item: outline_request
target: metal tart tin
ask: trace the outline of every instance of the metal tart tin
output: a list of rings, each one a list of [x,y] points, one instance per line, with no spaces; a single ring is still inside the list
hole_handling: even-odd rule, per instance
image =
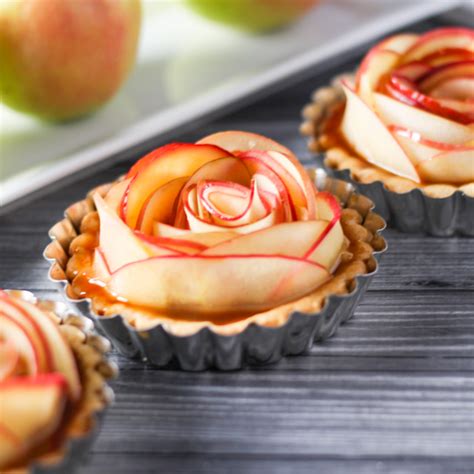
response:
[[[59,448],[62,454],[61,458],[52,462],[37,460],[32,460],[25,470],[31,474],[70,474],[77,471],[84,462],[93,444],[99,433],[106,408],[94,412],[92,422],[93,426],[86,434],[67,438],[64,445]],[[111,350],[110,342],[105,338],[94,333],[94,325],[90,319],[72,312],[66,303],[47,300],[37,299],[32,292],[20,290],[6,290],[9,294],[53,312],[62,319],[63,323],[73,325],[84,333],[86,337],[84,344],[92,345],[103,357],[100,366],[100,372],[104,379],[109,379],[115,377],[118,371],[117,366],[105,358],[105,354]],[[101,396],[105,401],[105,405],[110,405],[114,399],[114,393],[108,385],[103,385]],[[17,472],[14,468],[13,472]]]
[[[407,233],[424,233],[435,236],[446,237],[457,235],[474,236],[474,198],[459,190],[446,197],[432,197],[426,194],[422,189],[416,188],[407,192],[395,192],[388,189],[382,181],[376,181],[369,183],[362,183],[356,180],[349,169],[336,170],[324,163],[324,167],[330,175],[349,182],[355,187],[357,191],[371,199],[375,204],[375,210],[385,219],[389,226]],[[313,94],[311,103],[306,106],[303,110],[304,121],[301,127],[301,133],[309,137],[308,148],[313,153],[321,152],[324,157],[324,152],[318,144],[319,134],[329,111],[338,103],[345,99],[340,84],[341,79],[354,77],[350,72],[333,79],[330,86],[317,89]]]
[[[220,370],[236,370],[248,366],[276,363],[284,356],[301,354],[311,347],[314,341],[321,341],[333,335],[338,327],[352,317],[355,308],[378,270],[378,262],[387,246],[381,234],[386,223],[380,218],[381,224],[376,232],[380,245],[373,253],[373,264],[368,273],[357,276],[353,281],[348,294],[327,296],[322,310],[316,313],[293,312],[284,324],[278,327],[262,326],[252,323],[239,333],[232,335],[221,335],[206,327],[189,336],[178,336],[170,333],[160,324],[144,331],[139,331],[133,327],[120,315],[106,317],[95,314],[88,299],[74,299],[68,292],[68,282],[65,274],[69,244],[77,234],[80,223],[85,214],[91,210],[90,202],[83,201],[70,207],[74,212],[66,211],[66,217],[50,230],[50,237],[53,241],[45,250],[45,258],[52,263],[49,274],[49,279],[59,285],[68,303],[74,306],[84,315],[94,320],[96,325],[109,338],[120,353],[129,358],[139,358],[157,367],[173,366],[189,371],[200,371],[212,368]],[[329,177],[324,170],[313,168],[308,170],[319,190],[327,190],[338,197],[342,206],[356,209],[364,219],[363,225],[370,222],[369,216],[374,218],[373,204],[369,199],[356,193],[351,184]]]

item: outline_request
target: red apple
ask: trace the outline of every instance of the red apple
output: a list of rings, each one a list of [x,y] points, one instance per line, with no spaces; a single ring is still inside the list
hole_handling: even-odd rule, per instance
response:
[[[134,62],[140,25],[140,2],[136,0],[19,0],[2,2],[0,9],[0,60],[2,67],[0,78],[0,99],[12,108],[50,120],[64,120],[85,115],[96,109],[112,97],[123,82]]]

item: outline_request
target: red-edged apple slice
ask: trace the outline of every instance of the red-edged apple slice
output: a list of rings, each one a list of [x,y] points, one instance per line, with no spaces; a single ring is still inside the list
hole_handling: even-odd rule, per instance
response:
[[[13,341],[9,340],[2,340],[0,343],[0,382],[1,382],[14,375],[20,361],[20,357],[18,352]]]
[[[384,124],[376,114],[345,84],[342,85],[347,99],[344,116],[341,125],[341,129],[344,135],[349,142],[358,153],[370,162],[397,175],[405,177],[419,183],[419,177],[413,165],[403,150],[387,129]]]
[[[327,192],[320,192],[316,195],[317,213],[320,219],[325,219],[328,223],[323,233],[317,238],[312,246],[303,257],[320,264],[332,272],[337,266],[339,262],[339,256],[345,244],[345,237],[340,222],[341,213],[342,213],[340,204],[334,196]]]
[[[404,65],[394,70],[393,73],[399,76],[401,76],[412,81],[416,81],[427,74],[432,71],[432,67],[428,65],[423,62],[413,62]]]
[[[122,296],[132,303],[168,312],[178,312],[193,316],[197,319],[206,318],[210,314],[241,314],[262,311],[300,297],[327,280],[329,273],[319,265],[299,259],[280,256],[230,256],[214,257],[206,256],[153,258],[125,266],[114,274],[109,284],[110,291]]]
[[[283,184],[290,198],[295,215],[297,209],[307,209],[308,214],[307,219],[315,219],[314,194],[315,196],[314,185],[307,196],[305,192],[311,186],[307,185],[306,180],[310,181],[306,172],[303,169],[304,177],[291,161],[288,161],[286,156],[278,152],[268,151],[253,150],[238,155],[244,162],[248,163],[253,167],[257,167],[257,160],[261,163],[261,170],[265,166],[271,169],[278,177]],[[296,215],[296,219],[301,219],[302,215]],[[253,163],[250,164],[249,159],[253,159]],[[311,204],[311,213],[309,208]]]
[[[296,159],[295,155],[290,150],[279,143],[271,139],[258,134],[241,131],[225,131],[209,135],[198,141],[197,144],[209,144],[217,146],[224,149],[233,154],[252,150],[269,151],[276,151],[292,157]]]
[[[423,57],[423,63],[427,64],[431,66],[439,66],[450,63],[473,60],[474,58],[474,53],[468,50],[461,48],[444,48]]]
[[[3,313],[4,317],[9,318],[25,331],[27,336],[34,348],[35,355],[37,362],[37,371],[32,373],[44,373],[49,371],[52,367],[51,353],[39,322],[34,319],[19,307],[14,300],[1,290],[0,293],[0,312]],[[18,339],[14,338],[3,338],[14,342],[19,341],[23,338]],[[7,323],[2,318],[2,326]]]
[[[152,249],[156,247],[159,249],[164,249],[162,248],[170,249],[176,255],[191,255],[205,250],[207,246],[201,243],[195,241],[176,238],[157,237],[153,235],[139,235],[137,232],[137,235],[151,246]],[[168,256],[173,253],[167,252]],[[157,251],[157,256],[159,253]]]
[[[469,127],[439,116],[418,108],[409,106],[382,94],[374,93],[375,104],[378,115],[386,125],[395,125],[420,133],[425,139],[454,144],[460,144],[465,143],[472,139],[473,132]]]
[[[407,33],[402,33],[391,36],[380,42],[376,47],[377,48],[385,50],[389,50],[399,54],[403,54],[412,46],[418,41],[419,35],[415,34]]]
[[[142,244],[135,235],[133,231],[119,218],[97,193],[93,197],[99,215],[100,223],[100,234],[99,245],[105,259],[109,268],[112,272],[124,265],[131,262],[145,259],[152,255],[151,251]]]
[[[399,60],[400,55],[392,51],[380,49],[376,47],[365,57],[356,75],[356,90],[358,95],[368,104],[372,104],[372,93],[378,86],[381,80],[388,73],[395,68]]]
[[[414,102],[418,105],[429,111],[460,123],[467,124],[471,122],[474,115],[472,111],[472,104],[464,104],[460,102],[435,99],[420,92],[414,83],[402,77],[395,75],[393,75],[390,80],[391,86],[397,90],[408,99],[409,102]]]
[[[144,204],[138,220],[138,229],[143,233],[147,235],[151,234],[153,230],[153,225],[154,221],[170,223],[174,217],[177,203],[177,199],[180,193],[187,181],[189,177],[181,177],[173,180],[158,188],[148,199]]]
[[[205,233],[201,233],[195,234],[188,230],[184,229],[180,229],[161,223],[155,222],[154,227],[154,234],[156,237],[171,238],[175,238],[189,242],[194,242],[208,247],[213,246],[230,239],[238,235],[237,233],[230,231],[224,231]]]
[[[262,191],[270,193],[278,197],[284,212],[284,221],[290,221],[296,219],[296,212],[292,204],[288,191],[280,177],[264,162],[260,158],[252,156],[252,152],[247,152],[239,155],[239,158],[245,165],[252,175],[252,178],[257,182],[258,186]]]
[[[0,426],[0,438],[2,433],[10,433],[10,439],[14,439],[21,443],[20,454],[37,445],[54,434],[58,428],[63,417],[67,398],[66,393],[66,384],[64,378],[59,374],[49,374],[32,377],[16,377],[0,383],[0,405],[1,409]],[[9,462],[15,461],[17,453],[0,443],[0,458]]]
[[[110,279],[111,272],[103,253],[100,248],[94,248],[93,266],[94,282],[100,285],[105,283]]]
[[[50,316],[35,306],[22,300],[15,299],[15,304],[19,310],[23,311],[31,319],[37,321],[42,330],[47,345],[51,354],[52,370],[61,373],[67,383],[69,396],[74,401],[78,400],[82,391],[80,378],[75,358],[73,353],[69,345],[60,331],[57,323],[52,320]]]
[[[463,77],[459,78],[451,78],[439,84],[428,91],[433,98],[444,98],[465,101],[473,107],[472,101],[474,100],[474,78]]]
[[[466,77],[470,78],[474,77],[474,60],[470,61],[466,61],[448,64],[434,68],[422,78],[418,85],[421,91],[429,91],[446,80],[455,78]]]
[[[440,182],[458,184],[474,181],[474,147],[460,150],[445,151],[435,156],[431,159],[420,162],[417,168],[424,181],[431,182]]]
[[[422,35],[418,39],[406,52],[402,59],[403,63],[410,62],[421,59],[443,49],[463,49],[469,51],[474,52],[474,34],[473,30],[466,28],[444,28],[432,31]]]
[[[138,168],[129,186],[123,201],[123,211],[122,215],[127,225],[132,228],[136,227],[142,207],[149,197],[159,188],[170,181],[185,176],[191,176],[194,172],[207,163],[226,156],[231,156],[228,152],[216,146],[208,145],[180,144],[182,145],[170,149],[151,160],[146,160],[146,164]]]
[[[275,152],[277,153],[269,163],[264,157],[264,162],[268,164],[280,177],[285,182],[284,178],[280,173],[280,167],[277,171],[273,165],[278,164],[282,165],[291,176],[298,175],[297,182],[301,181],[304,195],[306,196],[309,219],[314,219],[314,201],[315,187],[304,168],[296,157],[289,149],[278,143],[266,137],[256,134],[239,131],[227,131],[210,135],[197,142],[202,143],[213,144],[225,149],[232,153],[241,155],[248,151]],[[257,156],[253,152],[251,156]]]
[[[111,209],[118,215],[120,215],[121,207],[122,200],[125,193],[131,180],[129,179],[125,179],[117,183],[112,186],[104,197],[104,200]]]
[[[302,258],[318,239],[328,225],[327,221],[317,220],[319,221],[300,221],[288,223],[284,223],[249,234],[238,237],[203,251],[200,255],[240,255],[255,254],[268,255],[285,255]]]

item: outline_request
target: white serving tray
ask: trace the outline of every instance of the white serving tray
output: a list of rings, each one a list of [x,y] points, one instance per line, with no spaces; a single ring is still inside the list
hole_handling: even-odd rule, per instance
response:
[[[95,115],[77,122],[61,125],[47,124],[14,112],[0,105],[0,211],[16,200],[94,164],[106,160],[151,138],[167,133],[221,108],[332,57],[405,25],[453,8],[463,2],[454,0],[326,0],[300,21],[276,33],[260,36],[247,34],[208,21],[196,15],[174,0],[146,0],[142,33],[137,64],[128,81],[115,98]]]

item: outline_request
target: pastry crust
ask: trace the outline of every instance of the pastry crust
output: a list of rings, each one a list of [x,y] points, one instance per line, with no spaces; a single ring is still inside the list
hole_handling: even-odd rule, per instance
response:
[[[105,353],[110,350],[110,344],[105,338],[93,334],[91,330],[93,326],[90,321],[81,316],[68,312],[62,304],[53,301],[37,300],[31,293],[12,289],[9,293],[37,306],[48,314],[59,327],[61,333],[68,342],[76,361],[81,379],[82,392],[80,400],[72,407],[68,411],[61,427],[61,439],[60,444],[37,450],[22,464],[2,472],[6,474],[16,474],[29,472],[33,464],[39,464],[46,467],[50,465],[55,467],[61,463],[67,453],[70,457],[75,455],[72,444],[75,439],[93,436],[97,428],[97,417],[113,399],[113,393],[106,383],[108,379],[113,378],[117,372],[116,366],[105,359]]]
[[[325,133],[326,124],[328,119],[336,109],[344,104],[345,100],[343,91],[340,85],[341,79],[354,79],[351,74],[335,77],[330,86],[317,89],[312,96],[312,102],[303,109],[303,115],[304,121],[300,129],[301,133],[309,138],[307,147],[314,152],[326,151],[324,163],[328,168],[341,171],[349,170],[351,178],[356,182],[367,184],[377,182],[382,182],[388,190],[397,193],[407,193],[418,187],[426,196],[433,198],[446,198],[458,191],[474,198],[474,182],[468,183],[458,186],[450,184],[440,184],[416,183],[406,178],[400,177],[385,171],[373,165],[343,146],[332,146],[329,135]]]
[[[204,327],[211,329],[215,333],[223,335],[234,335],[244,331],[251,323],[268,327],[279,327],[286,323],[290,315],[294,312],[313,313],[321,310],[327,297],[334,294],[343,295],[353,290],[356,276],[375,270],[376,263],[373,253],[385,249],[385,240],[377,233],[385,227],[384,219],[366,209],[365,219],[359,210],[360,204],[355,197],[346,204],[342,214],[341,224],[349,246],[341,257],[341,263],[330,280],[308,295],[295,301],[243,319],[225,324],[218,324],[208,321],[191,321],[181,320],[135,308],[119,303],[110,304],[99,297],[91,297],[91,309],[98,318],[119,314],[124,317],[128,324],[140,332],[161,324],[165,330],[172,334],[182,336],[192,335]],[[67,218],[56,225],[49,233],[56,238],[45,251],[45,257],[56,260],[49,273],[53,280],[67,280],[66,293],[71,300],[80,300],[84,296],[78,295],[74,287],[74,278],[77,273],[76,259],[91,241],[96,241],[99,228],[99,219],[90,195],[99,191],[103,196],[113,183],[91,190],[87,199],[71,206],[66,212]],[[70,252],[64,252],[65,247]]]

